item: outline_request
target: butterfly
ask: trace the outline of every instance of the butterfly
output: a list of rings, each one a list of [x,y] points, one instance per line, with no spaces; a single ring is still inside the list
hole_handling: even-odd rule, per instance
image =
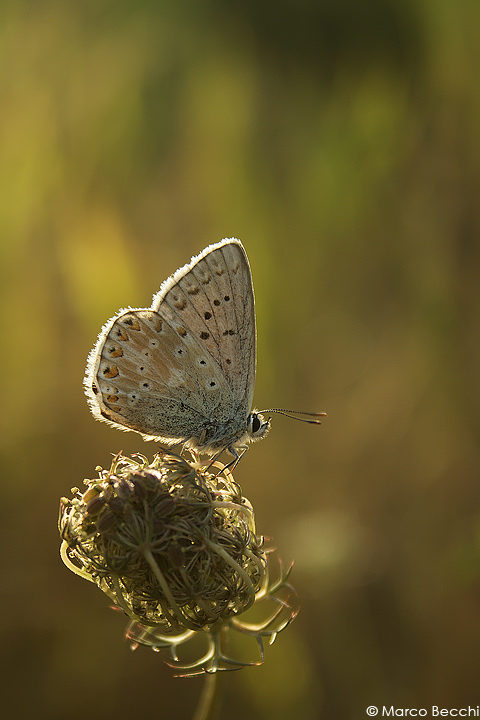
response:
[[[149,308],[130,308],[121,310],[102,327],[96,344],[89,354],[84,384],[89,405],[94,416],[116,428],[137,431],[146,440],[156,440],[168,446],[181,444],[198,452],[217,456],[227,449],[237,462],[248,443],[265,437],[270,427],[270,418],[265,419],[263,412],[290,413],[276,408],[260,412],[252,408],[256,366],[256,331],[253,284],[249,263],[242,243],[234,237],[209,246],[164,281]],[[326,413],[299,413],[305,415],[318,416]],[[305,422],[320,423],[313,419]]]

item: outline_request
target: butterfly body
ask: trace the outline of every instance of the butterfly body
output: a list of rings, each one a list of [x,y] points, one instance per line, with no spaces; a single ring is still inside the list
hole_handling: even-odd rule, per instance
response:
[[[238,458],[237,448],[244,447],[246,442],[261,438],[268,430],[270,423],[252,408],[256,358],[256,336],[253,286],[247,257],[241,242],[232,238],[209,246],[163,283],[150,308],[132,308],[121,310],[102,327],[97,343],[89,355],[85,380],[85,390],[93,415],[117,428],[139,432],[146,440],[157,440],[168,445],[183,442],[189,447],[210,455],[229,449]]]

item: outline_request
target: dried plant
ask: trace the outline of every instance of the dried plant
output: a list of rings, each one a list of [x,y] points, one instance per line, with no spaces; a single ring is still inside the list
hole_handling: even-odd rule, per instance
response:
[[[271,644],[278,633],[292,621],[297,612],[295,592],[288,582],[289,570],[284,570],[272,551],[265,548],[263,538],[257,535],[253,508],[228,469],[219,463],[206,467],[200,466],[193,455],[187,459],[163,450],[150,462],[140,454],[130,458],[116,455],[108,471],[98,468],[98,478],[85,480],[86,490],[72,489],[73,497],[61,499],[59,527],[62,538],[61,558],[73,572],[95,583],[130,620],[126,634],[133,647],[145,645],[157,650],[168,648],[170,652],[167,662],[183,676],[237,669],[262,663],[264,640]],[[230,650],[232,633],[255,639],[255,659],[234,657]],[[180,659],[179,651],[197,643],[201,637],[206,647],[199,656],[187,661]],[[266,609],[262,617],[253,621],[245,614],[252,607]]]

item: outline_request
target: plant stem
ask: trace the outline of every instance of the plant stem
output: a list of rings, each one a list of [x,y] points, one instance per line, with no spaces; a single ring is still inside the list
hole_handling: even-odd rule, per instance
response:
[[[220,691],[223,679],[223,673],[219,672],[205,674],[205,680],[199,702],[192,720],[215,720],[220,706]]]

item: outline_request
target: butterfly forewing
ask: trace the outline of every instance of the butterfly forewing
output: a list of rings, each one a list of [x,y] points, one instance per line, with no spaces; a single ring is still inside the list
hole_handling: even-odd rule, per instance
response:
[[[169,322],[184,328],[198,339],[218,365],[230,389],[227,397],[220,387],[217,410],[220,419],[225,419],[240,406],[244,407],[246,417],[251,408],[255,377],[255,322],[253,289],[249,264],[242,246],[236,241],[206,249],[195,262],[182,268],[162,286],[152,305]]]

